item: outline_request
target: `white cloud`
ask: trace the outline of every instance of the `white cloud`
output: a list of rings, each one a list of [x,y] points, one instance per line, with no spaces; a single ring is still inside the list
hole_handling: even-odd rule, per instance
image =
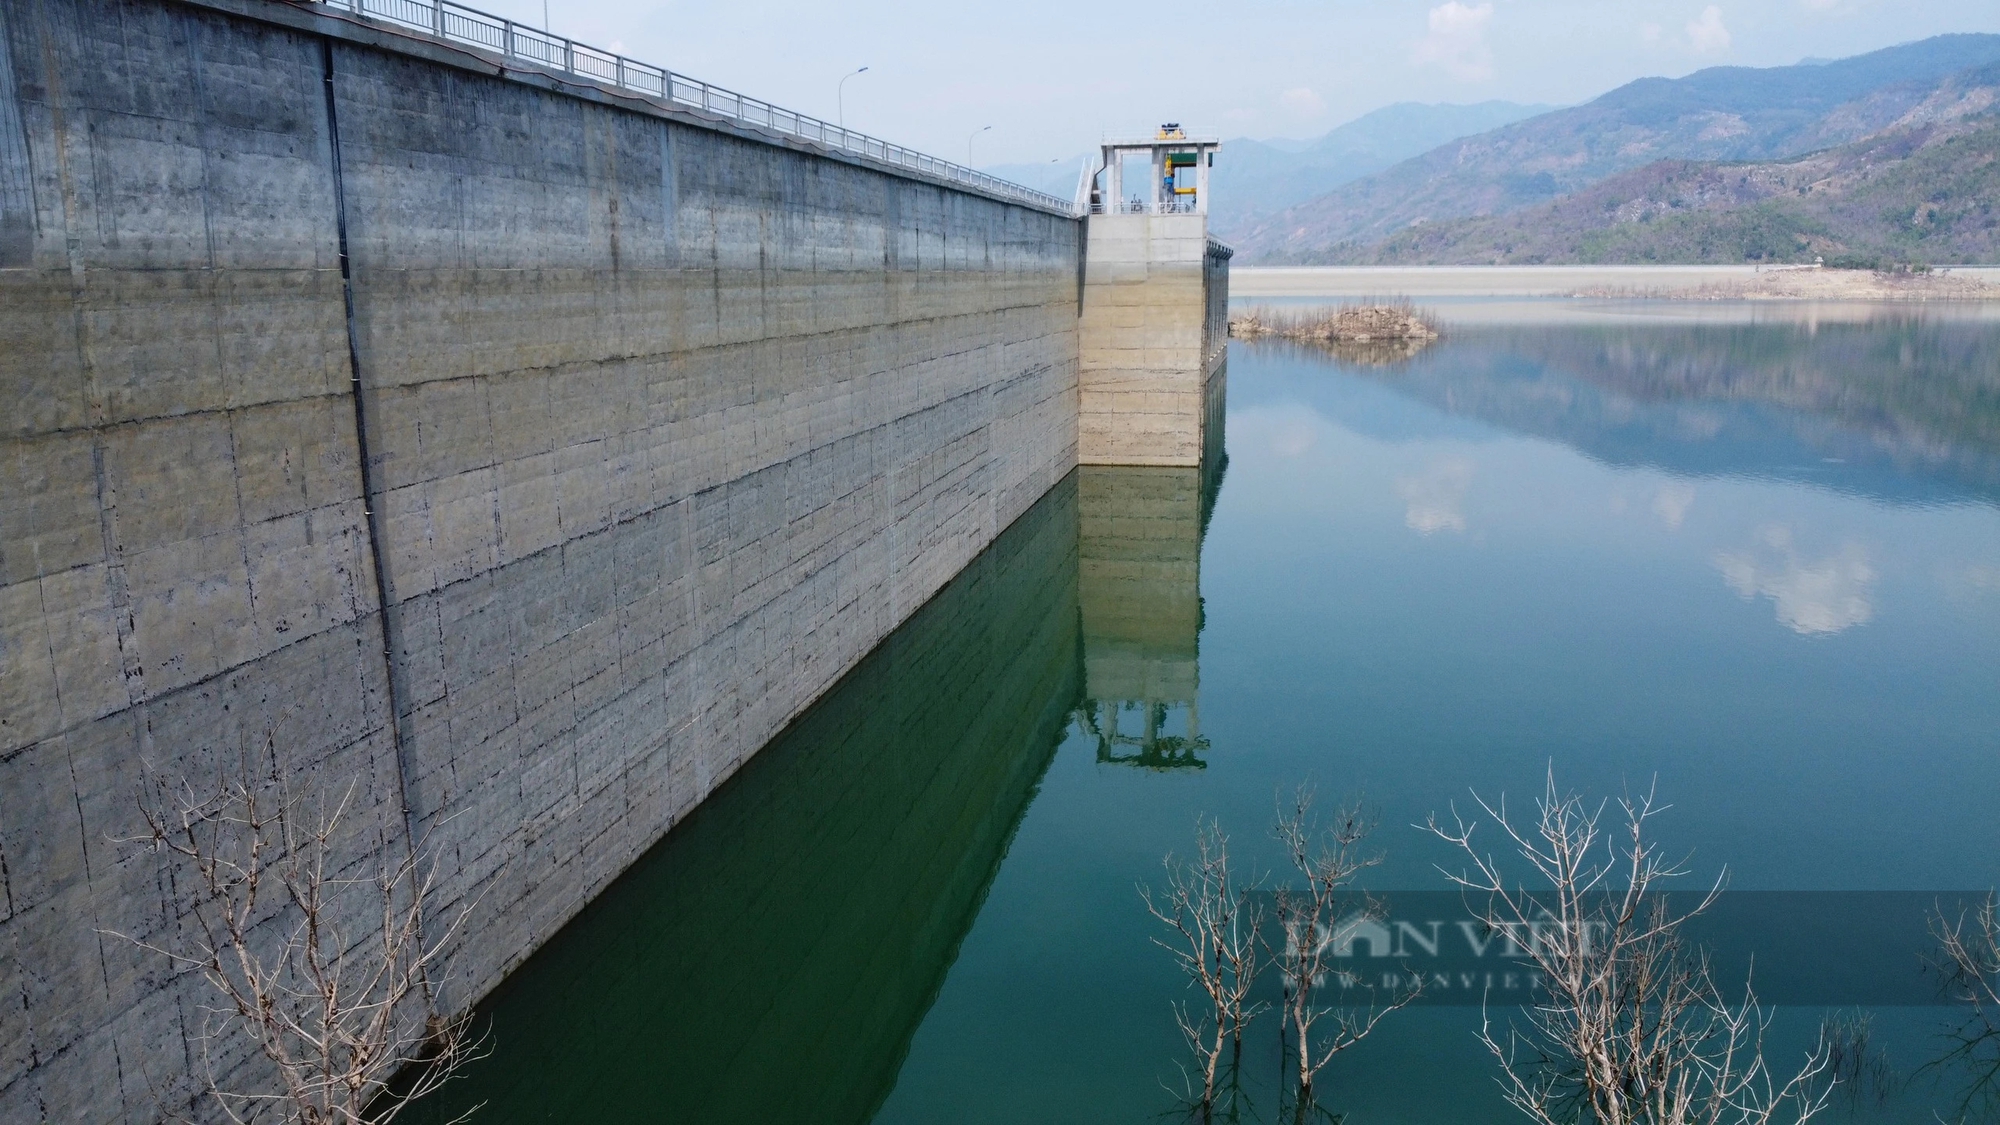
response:
[[[1714,563],[1731,589],[1747,601],[1761,596],[1773,599],[1779,623],[1803,635],[1829,635],[1870,621],[1873,610],[1870,592],[1877,576],[1860,545],[1850,543],[1836,553],[1817,560],[1802,560],[1795,549],[1789,529],[1774,527],[1765,529],[1761,544],[1742,552],[1717,552]]]
[[[1437,65],[1459,81],[1479,81],[1493,76],[1493,53],[1485,38],[1495,8],[1490,1],[1471,6],[1456,0],[1448,1],[1430,9],[1427,19],[1429,33],[1416,44],[1412,60],[1420,65]]]
[[[1325,104],[1321,97],[1311,89],[1306,87],[1298,87],[1284,92],[1278,99],[1281,106],[1287,110],[1302,116],[1317,116],[1325,111]]]
[[[1695,498],[1695,489],[1691,485],[1675,482],[1660,486],[1652,504],[1652,512],[1670,529],[1678,530]]]
[[[1691,45],[1696,53],[1710,53],[1728,50],[1732,40],[1731,34],[1724,24],[1720,7],[1710,4],[1702,12],[1699,17],[1686,25],[1686,31]]]
[[[1462,532],[1467,528],[1462,508],[1463,501],[1475,467],[1467,459],[1447,458],[1434,463],[1421,474],[1397,478],[1394,491],[1407,504],[1405,525],[1426,536],[1442,530]]]
[[[1663,34],[1663,28],[1658,23],[1646,22],[1641,24],[1639,30],[1642,41],[1646,43],[1651,44],[1659,42]]]

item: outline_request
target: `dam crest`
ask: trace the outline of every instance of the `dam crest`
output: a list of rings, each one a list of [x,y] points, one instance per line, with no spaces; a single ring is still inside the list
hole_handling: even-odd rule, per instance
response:
[[[137,795],[147,776],[201,782],[244,768],[307,791],[354,792],[345,867],[419,847],[436,857],[439,916],[473,905],[436,1003],[457,1012],[481,999],[1082,464],[1176,466],[1166,505],[1195,494],[1180,477],[1219,453],[1227,258],[1199,212],[1098,213],[661,71],[656,95],[631,59],[595,76],[587,47],[509,24],[494,48],[474,43],[456,4],[425,5],[445,35],[348,6],[271,0],[0,0],[0,375],[14,405],[0,429],[0,989],[22,1001],[0,1026],[0,1120],[138,1120],[201,1112],[202,1050],[223,1074],[255,1074],[246,1045],[203,1044],[204,981],[144,947],[175,944],[195,923],[192,898],[144,837]]]

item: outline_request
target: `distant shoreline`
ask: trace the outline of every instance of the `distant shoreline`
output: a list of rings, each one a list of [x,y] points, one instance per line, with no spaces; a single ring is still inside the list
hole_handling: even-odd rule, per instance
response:
[[[1945,266],[1925,275],[1885,276],[1866,271],[1831,270],[1795,267],[1701,266],[1562,265],[1558,266],[1276,267],[1239,267],[1231,269],[1230,288],[1232,298],[1324,297],[1328,298],[1425,297],[1580,297],[1682,300],[1871,301],[2000,301],[2000,266]]]

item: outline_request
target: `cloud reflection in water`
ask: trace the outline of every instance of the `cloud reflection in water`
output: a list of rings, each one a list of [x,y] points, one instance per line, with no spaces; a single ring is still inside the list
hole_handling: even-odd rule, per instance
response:
[[[1433,463],[1420,474],[1398,477],[1395,484],[1396,494],[1407,503],[1405,522],[1408,527],[1426,536],[1442,530],[1462,532],[1467,528],[1462,508],[1464,497],[1473,475],[1474,464],[1465,458],[1444,458]]]
[[[1695,498],[1694,486],[1681,482],[1670,482],[1660,486],[1653,502],[1652,509],[1654,513],[1669,530],[1679,530]]]
[[[1713,560],[1728,586],[1747,601],[1763,595],[1774,600],[1778,622],[1802,635],[1830,635],[1868,622],[1874,614],[1870,594],[1877,575],[1861,545],[1849,541],[1840,551],[1816,560],[1804,560],[1796,550],[1790,529],[1778,524],[1765,528],[1757,545],[1740,552],[1718,551]]]

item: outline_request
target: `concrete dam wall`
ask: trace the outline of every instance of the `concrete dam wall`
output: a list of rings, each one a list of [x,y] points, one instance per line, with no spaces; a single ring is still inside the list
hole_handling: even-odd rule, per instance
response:
[[[459,1009],[483,995],[1077,464],[1080,223],[1069,218],[548,75],[502,71],[482,56],[269,0],[0,0],[0,377],[10,408],[0,420],[0,1108],[0,1120],[154,1120],[197,1099],[207,984],[130,939],[172,947],[189,932],[188,894],[139,835],[142,778],[209,780],[247,763],[321,792],[354,788],[352,868],[420,839],[441,858],[439,911],[477,901],[441,1002]],[[207,1045],[217,1074],[240,1078],[262,1065],[227,1039]]]
[[[1010,842],[1066,731],[1082,685],[1079,589],[1079,493],[1097,470],[1087,467],[1063,480],[656,847],[646,854],[481,1005],[493,1029],[493,1050],[416,1122],[439,1125],[484,1102],[476,1119],[495,1125],[558,1121],[754,1122],[758,1125],[867,1125],[882,1104],[985,899]]]

